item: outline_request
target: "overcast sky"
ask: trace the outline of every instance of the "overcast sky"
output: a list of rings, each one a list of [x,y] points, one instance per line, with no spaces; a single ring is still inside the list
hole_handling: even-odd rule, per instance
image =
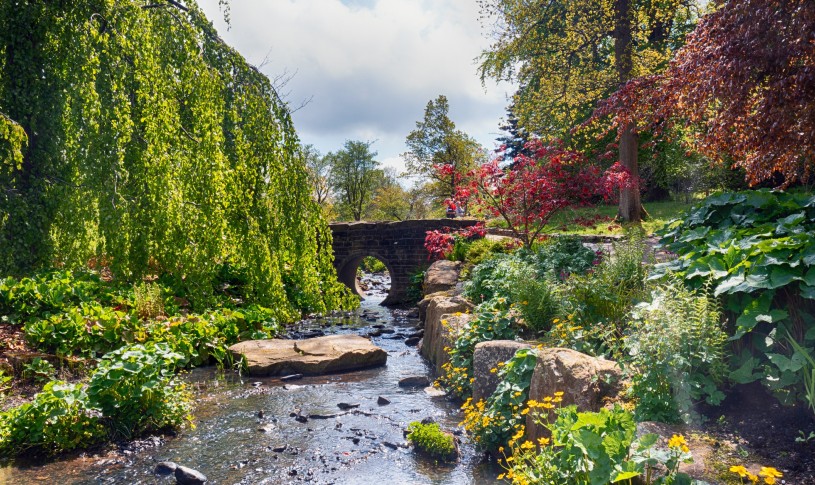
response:
[[[198,0],[200,4],[226,41],[244,55],[250,63],[261,67],[271,79],[288,73],[293,76],[282,92],[292,106],[297,107],[306,99],[312,100],[292,115],[302,142],[313,144],[323,153],[340,149],[346,139],[376,141],[372,148],[379,153],[378,159],[386,166],[404,167],[399,155],[405,151],[405,137],[422,117],[427,102],[441,94],[448,96],[451,117],[456,125],[489,149],[493,149],[510,87],[491,83],[483,88],[477,75],[475,59],[489,43],[481,31],[476,0],[239,0],[230,2],[231,27],[227,30],[217,0]]]

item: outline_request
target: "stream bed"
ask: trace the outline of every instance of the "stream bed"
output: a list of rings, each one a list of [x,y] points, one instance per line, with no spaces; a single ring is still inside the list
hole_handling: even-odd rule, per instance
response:
[[[429,369],[414,346],[406,346],[405,339],[419,324],[414,312],[381,307],[383,293],[373,289],[355,313],[307,320],[288,330],[291,337],[311,334],[354,333],[371,336],[373,343],[388,352],[387,365],[383,367],[284,382],[277,378],[240,377],[234,372],[217,372],[213,367],[194,369],[186,378],[195,392],[195,429],[187,428],[174,437],[151,437],[136,442],[43,463],[20,463],[0,468],[0,484],[58,483],[67,484],[175,484],[175,478],[154,475],[154,468],[160,461],[172,461],[206,474],[211,484],[273,484],[296,483],[338,484],[493,484],[501,471],[495,464],[482,461],[481,455],[462,439],[460,461],[445,466],[413,453],[402,432],[409,422],[432,418],[447,430],[455,430],[462,417],[457,405],[442,396],[432,396],[423,389],[408,389],[397,386],[402,377],[429,375]],[[360,404],[357,408],[340,410],[339,403]],[[295,417],[311,415],[305,422]],[[382,396],[390,404],[380,404]]]

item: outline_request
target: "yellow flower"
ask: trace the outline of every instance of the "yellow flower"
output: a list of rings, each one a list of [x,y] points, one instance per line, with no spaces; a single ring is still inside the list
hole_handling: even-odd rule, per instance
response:
[[[674,434],[671,438],[668,443],[669,448],[681,448],[682,446],[687,444],[686,440],[685,440],[684,436]]]
[[[556,397],[561,397],[565,394],[564,393],[563,391],[557,391],[559,392],[555,392],[554,395]]]
[[[520,447],[526,450],[531,449],[535,446],[534,445],[531,441],[526,440]]]
[[[550,439],[548,438],[538,438],[538,444],[543,447],[543,446],[547,446],[550,442]]]
[[[530,407],[536,407],[538,404],[537,400],[531,399],[526,404]]]
[[[764,483],[771,485],[776,484],[776,478],[780,478],[784,475],[776,469],[772,467],[762,467],[758,475],[764,476]]]
[[[516,391],[514,394],[515,397],[520,397],[522,395],[522,391]]]
[[[529,413],[529,408],[526,408],[521,411],[521,415],[525,415]]]
[[[503,480],[505,476],[505,475],[503,472],[501,475],[500,473],[497,477],[498,480]]]
[[[490,373],[495,373],[497,372],[497,368],[492,368],[491,370],[490,368]]]

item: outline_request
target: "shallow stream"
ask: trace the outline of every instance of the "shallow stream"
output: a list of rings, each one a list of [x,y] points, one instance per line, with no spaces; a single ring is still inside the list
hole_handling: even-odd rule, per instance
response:
[[[462,418],[457,406],[444,397],[432,396],[422,389],[402,389],[397,384],[402,377],[428,375],[429,369],[415,348],[403,343],[409,334],[416,331],[418,321],[408,310],[393,310],[380,306],[384,293],[373,288],[358,310],[352,314],[304,321],[290,331],[291,335],[342,333],[373,334],[372,341],[389,353],[386,367],[284,382],[277,378],[240,377],[231,372],[219,373],[212,368],[195,369],[187,377],[196,393],[195,429],[183,429],[177,437],[155,437],[93,454],[81,455],[44,463],[19,464],[0,469],[0,483],[11,484],[51,483],[72,484],[167,484],[176,482],[173,478],[154,475],[153,470],[158,462],[171,461],[198,470],[208,477],[210,484],[272,484],[295,483],[344,484],[492,484],[500,471],[494,464],[482,463],[481,456],[465,443],[461,445],[462,458],[453,465],[437,465],[431,460],[416,455],[408,447],[403,432],[408,423],[430,417],[447,429],[454,430]],[[360,404],[358,408],[342,411],[338,403]],[[292,413],[313,416],[304,423],[296,420]],[[391,402],[384,405],[377,403],[380,396]]]

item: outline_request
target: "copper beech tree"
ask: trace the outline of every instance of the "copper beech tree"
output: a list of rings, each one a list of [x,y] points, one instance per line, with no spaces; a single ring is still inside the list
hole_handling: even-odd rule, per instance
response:
[[[678,127],[693,131],[692,143],[695,148],[712,159],[745,168],[750,184],[769,180],[778,175],[783,176],[782,186],[812,180],[815,166],[815,3],[811,0],[719,0],[716,11],[704,17],[664,73],[633,80],[601,105],[594,117],[613,115],[613,123],[620,127],[636,123],[639,127],[667,133]]]

